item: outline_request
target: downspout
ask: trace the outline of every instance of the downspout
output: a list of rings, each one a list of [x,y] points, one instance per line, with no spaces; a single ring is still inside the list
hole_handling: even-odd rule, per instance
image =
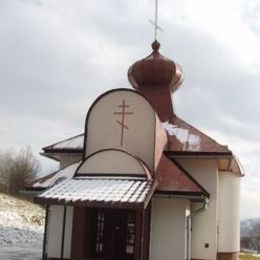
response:
[[[191,238],[190,233],[191,235],[191,230],[192,218],[197,215],[205,211],[207,208],[209,204],[209,200],[208,198],[204,198],[203,205],[198,209],[191,213],[187,218],[187,230],[187,245],[186,252],[187,260],[190,260],[191,256]]]

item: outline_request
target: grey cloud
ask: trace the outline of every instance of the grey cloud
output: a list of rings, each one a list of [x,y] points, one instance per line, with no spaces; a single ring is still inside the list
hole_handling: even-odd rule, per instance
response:
[[[67,0],[62,4],[58,1],[47,1],[42,5],[30,5],[30,1],[21,1],[20,8],[16,9],[12,5],[4,10],[0,27],[1,38],[6,40],[0,44],[0,53],[2,58],[0,62],[1,84],[2,94],[0,98],[1,111],[6,111],[24,116],[28,114],[64,122],[71,122],[74,127],[81,121],[87,108],[97,95],[107,89],[119,86],[129,86],[126,77],[127,68],[137,59],[141,58],[150,52],[147,30],[143,33],[148,23],[141,25],[142,13],[147,6],[140,4],[136,7],[128,1],[124,2],[110,1],[108,6],[105,0],[97,6],[92,0],[85,3],[76,0],[73,5]],[[186,77],[183,88],[176,95],[176,109],[185,117],[190,118],[197,124],[207,128],[216,127],[227,132],[233,132],[234,128],[244,137],[247,133],[243,126],[239,127],[227,124],[226,118],[231,118],[238,122],[242,121],[256,126],[260,123],[255,121],[255,111],[259,111],[258,90],[259,74],[251,75],[231,54],[212,38],[196,30],[191,26],[178,27],[169,21],[168,32],[172,32],[162,37],[166,44],[162,43],[162,51],[182,64]],[[208,113],[203,113],[206,106]],[[258,138],[258,132],[253,134]]]
[[[180,62],[184,70],[185,78],[182,88],[174,95],[175,105],[177,112],[194,121],[196,125],[200,125],[204,128],[216,128],[223,131],[226,134],[240,135],[241,138],[246,138],[253,139],[258,142],[260,135],[258,130],[260,126],[260,121],[258,120],[257,113],[260,109],[260,104],[259,100],[260,92],[259,86],[260,78],[260,69],[257,74],[253,74],[247,69],[246,65],[238,62],[237,58],[233,56],[222,46],[218,44],[210,37],[200,32],[196,32],[196,36],[195,34],[184,28],[177,30],[177,37],[173,40],[169,38],[168,40],[174,47],[176,53],[182,53],[180,60],[176,57],[177,62]]]
[[[258,1],[250,0],[251,1],[247,1],[243,6],[241,15],[243,19],[248,25],[252,30],[252,31],[258,35],[260,35],[260,24],[259,20],[260,14],[260,4]]]
[[[28,0],[18,1],[0,1],[0,90],[0,138],[2,147],[16,147],[27,144],[31,145],[34,151],[40,151],[41,147],[82,132],[87,109],[99,94],[109,89],[119,87],[130,87],[127,78],[127,69],[133,62],[146,56],[151,52],[150,45],[153,39],[153,29],[147,20],[153,16],[153,2],[149,0],[136,2],[111,0],[88,1]],[[163,15],[164,10],[170,11],[172,1],[162,1],[161,20],[165,33],[159,35],[161,42],[161,51],[165,56],[175,59],[184,68],[185,78],[183,86],[174,96],[175,109],[179,115],[201,129],[221,134],[224,138],[218,141],[227,143],[242,157],[249,175],[258,177],[257,169],[260,162],[258,158],[260,143],[260,122],[258,114],[260,110],[259,96],[260,64],[253,73],[246,64],[242,64],[227,47],[205,32],[200,31],[184,16],[180,16],[177,23],[173,17]],[[245,21],[249,25],[255,23],[257,7],[241,6]]]

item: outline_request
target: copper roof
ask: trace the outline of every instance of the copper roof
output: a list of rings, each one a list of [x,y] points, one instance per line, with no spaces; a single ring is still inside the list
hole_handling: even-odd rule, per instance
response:
[[[178,89],[183,80],[183,74],[180,65],[177,64],[172,60],[165,57],[159,53],[159,49],[160,45],[156,40],[152,45],[153,52],[147,57],[138,61],[132,65],[129,69],[128,74],[128,78],[130,83],[136,90],[147,98],[162,121],[168,120],[169,117],[173,114],[172,99],[171,94]]]
[[[171,92],[174,92],[179,86],[183,79],[182,71],[180,65],[176,64],[173,60],[167,58],[159,53],[160,44],[156,39],[152,44],[152,53],[148,56],[134,63],[129,69],[128,74],[128,78],[130,83],[134,88],[138,90],[141,88],[161,88],[166,86],[170,87]]]
[[[186,122],[180,118],[176,116],[172,116],[169,121],[163,123],[165,128],[168,133],[169,139],[168,147],[166,149],[167,152],[177,153],[182,154],[191,152],[194,153],[209,153],[207,154],[215,153],[224,154],[222,153],[232,154],[228,147],[224,145],[219,144],[213,139],[196,128]]]
[[[98,178],[92,177],[90,178],[74,178],[58,184],[34,198],[36,202],[42,204],[53,204],[74,205],[78,205],[92,207],[102,207],[125,208],[135,209],[138,208],[145,208],[148,204],[157,184],[152,181],[141,179],[132,179]]]
[[[164,155],[163,154],[156,169],[155,178],[158,184],[156,190],[159,192],[167,192],[173,194],[178,194],[180,193],[184,195],[195,194],[203,194],[207,196],[209,195],[207,191],[192,178],[177,162],[173,162]],[[76,170],[80,163],[78,162],[66,167],[46,176],[27,184],[25,188],[32,190],[43,190],[54,186],[58,184],[63,181],[72,179],[75,174]],[[113,178],[110,176],[111,180]]]
[[[196,181],[191,177],[187,171],[183,168],[175,161],[174,162],[169,159],[163,154],[156,170],[156,179],[158,183],[157,191],[167,193],[188,195],[189,194],[202,194],[209,197],[209,193]]]
[[[168,144],[165,149],[166,153],[178,154],[183,155],[191,153],[197,154],[199,155],[216,153],[214,154],[232,154],[228,147],[220,144],[196,128],[186,122],[180,118],[176,116],[172,116],[169,121],[162,122],[168,134],[169,138]],[[83,150],[84,134],[76,136],[46,147],[43,149],[45,153],[52,152],[73,152],[82,153]]]

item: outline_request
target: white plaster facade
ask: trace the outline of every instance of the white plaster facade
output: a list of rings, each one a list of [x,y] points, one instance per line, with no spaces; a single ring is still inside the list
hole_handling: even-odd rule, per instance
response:
[[[57,258],[60,257],[61,249],[62,238],[62,234],[63,220],[62,222],[64,211],[64,207],[54,205],[49,207],[48,221],[47,232],[47,239],[46,250],[49,257]]]
[[[59,154],[60,160],[60,169],[62,169],[68,166],[80,161],[82,159],[82,155],[80,153],[79,155],[75,154],[69,155],[71,154],[61,154],[60,156]]]
[[[218,228],[219,226],[218,235],[218,252],[224,253],[227,252],[240,252],[240,182],[241,178],[239,178],[231,172],[219,172],[219,221]]]
[[[187,230],[186,225],[187,221],[186,210],[190,203],[188,200],[162,197],[157,197],[155,196],[152,200],[151,232],[150,235],[150,260],[175,260],[186,259],[186,255],[187,249],[186,247],[187,243]]]
[[[194,179],[200,183],[210,194],[210,200],[207,210],[197,215],[192,218],[192,229],[191,238],[192,242],[191,249],[191,259],[200,259],[215,260],[217,251],[217,234],[218,230],[217,226],[218,212],[218,175],[217,160],[212,159],[178,159],[179,163],[181,163],[184,168],[187,169]],[[202,205],[197,203],[192,203],[192,213]]]
[[[64,206],[59,206],[53,205],[49,207],[48,222],[46,237],[47,242],[46,247],[46,251],[48,255],[48,257],[55,258],[59,258],[61,254],[62,238],[63,222],[64,210]],[[66,209],[65,230],[64,229],[65,235],[63,254],[64,258],[70,258],[72,230],[73,216],[73,207],[67,205]]]

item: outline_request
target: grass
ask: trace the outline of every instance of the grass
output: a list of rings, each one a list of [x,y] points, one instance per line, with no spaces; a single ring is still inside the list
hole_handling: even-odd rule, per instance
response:
[[[260,260],[260,255],[250,254],[240,254],[239,259],[242,260]]]

